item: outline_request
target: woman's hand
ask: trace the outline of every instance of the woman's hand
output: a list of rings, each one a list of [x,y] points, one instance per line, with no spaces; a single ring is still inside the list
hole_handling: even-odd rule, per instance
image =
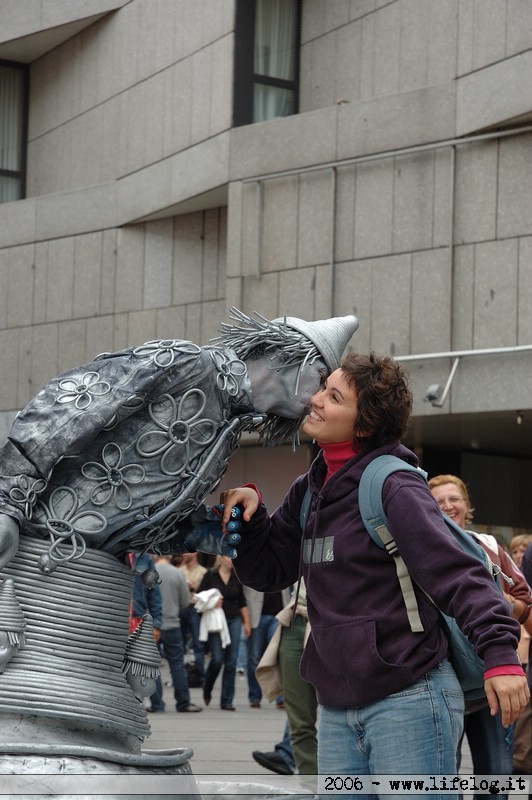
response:
[[[530,698],[530,693],[527,682],[526,676],[512,675],[501,675],[487,679],[484,685],[490,709],[491,716],[496,715],[499,708],[501,709],[502,725],[505,727],[514,722],[519,714],[524,710]]]
[[[226,532],[226,527],[231,518],[232,511],[235,506],[241,505],[243,509],[243,521],[248,523],[259,506],[259,498],[257,492],[252,487],[239,487],[222,492],[220,496],[220,502],[224,507],[224,511],[222,519],[222,529]]]

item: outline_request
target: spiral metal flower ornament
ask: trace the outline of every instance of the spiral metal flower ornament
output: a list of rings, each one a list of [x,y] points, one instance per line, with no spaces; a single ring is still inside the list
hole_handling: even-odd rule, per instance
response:
[[[103,515],[93,511],[78,511],[79,501],[75,492],[69,487],[57,487],[51,494],[47,503],[39,500],[35,511],[36,515],[32,521],[33,525],[37,528],[45,529],[49,535],[51,543],[47,553],[40,563],[41,571],[51,572],[58,563],[81,559],[86,549],[86,542],[84,536],[88,534],[105,530],[107,522]]]
[[[181,476],[189,466],[191,444],[207,447],[216,437],[218,427],[213,420],[202,416],[206,405],[206,397],[204,392],[198,389],[192,389],[184,393],[178,404],[171,395],[165,394],[158,402],[150,404],[149,413],[155,425],[155,429],[142,434],[137,441],[136,450],[142,457],[151,458],[160,456],[160,467],[163,474],[169,476]]]
[[[119,510],[126,511],[132,506],[132,494],[128,484],[134,485],[142,483],[145,477],[145,470],[140,464],[122,464],[123,458],[123,451],[116,443],[110,442],[102,449],[102,463],[91,461],[82,466],[81,471],[84,477],[97,483],[91,492],[90,499],[97,506],[103,506],[111,499]]]
[[[74,403],[77,409],[84,410],[88,408],[96,397],[105,395],[111,391],[111,385],[106,381],[100,380],[100,375],[96,372],[87,372],[78,380],[71,378],[64,379],[59,382],[59,389],[60,393],[57,398],[57,402],[61,404]]]
[[[133,354],[140,358],[150,358],[158,367],[167,368],[173,365],[178,359],[182,360],[183,354],[196,357],[202,349],[194,343],[175,339],[170,340],[160,340],[150,341],[138,347],[134,348]]]
[[[38,495],[45,491],[48,483],[43,479],[33,479],[23,474],[18,477],[17,484],[10,490],[9,495],[12,502],[17,506],[22,508],[25,518],[30,519],[38,499]]]

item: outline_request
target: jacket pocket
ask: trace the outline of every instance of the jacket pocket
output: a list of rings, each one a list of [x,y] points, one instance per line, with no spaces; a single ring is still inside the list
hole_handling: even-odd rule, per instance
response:
[[[412,671],[409,667],[386,661],[378,651],[375,620],[368,618],[361,618],[334,625],[314,625],[301,662],[301,673],[304,679],[312,683],[323,697],[320,701],[327,705],[341,707],[366,704],[400,690],[412,683]],[[333,700],[336,695],[340,701],[343,695],[343,702],[338,703]]]

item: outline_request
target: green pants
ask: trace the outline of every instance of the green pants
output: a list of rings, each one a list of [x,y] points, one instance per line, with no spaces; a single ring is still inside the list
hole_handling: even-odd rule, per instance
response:
[[[317,708],[317,701],[314,687],[302,679],[299,668],[303,647],[306,624],[306,619],[298,614],[293,627],[283,627],[279,652],[284,701],[289,723],[291,743],[297,768],[299,774],[317,774],[317,732],[316,728]]]

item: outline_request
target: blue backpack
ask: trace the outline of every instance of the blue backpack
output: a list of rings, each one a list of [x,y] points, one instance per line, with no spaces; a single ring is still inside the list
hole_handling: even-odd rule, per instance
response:
[[[365,468],[360,479],[358,500],[361,517],[370,536],[377,545],[386,550],[394,559],[398,578],[405,603],[408,617],[412,631],[419,632],[424,630],[419,614],[417,603],[411,579],[405,564],[399,553],[383,509],[382,500],[382,489],[384,482],[389,475],[397,471],[415,471],[426,479],[427,475],[424,471],[409,464],[396,456],[384,455],[376,458]],[[455,619],[439,611],[449,643],[450,658],[467,701],[484,697],[484,662],[476,653],[472,645],[459,627]],[[464,551],[480,560],[492,576],[502,594],[501,570],[492,563],[487,553],[476,540],[448,517],[442,514],[444,520],[452,534]],[[300,515],[301,527],[304,528],[311,499],[309,488],[303,500]]]

